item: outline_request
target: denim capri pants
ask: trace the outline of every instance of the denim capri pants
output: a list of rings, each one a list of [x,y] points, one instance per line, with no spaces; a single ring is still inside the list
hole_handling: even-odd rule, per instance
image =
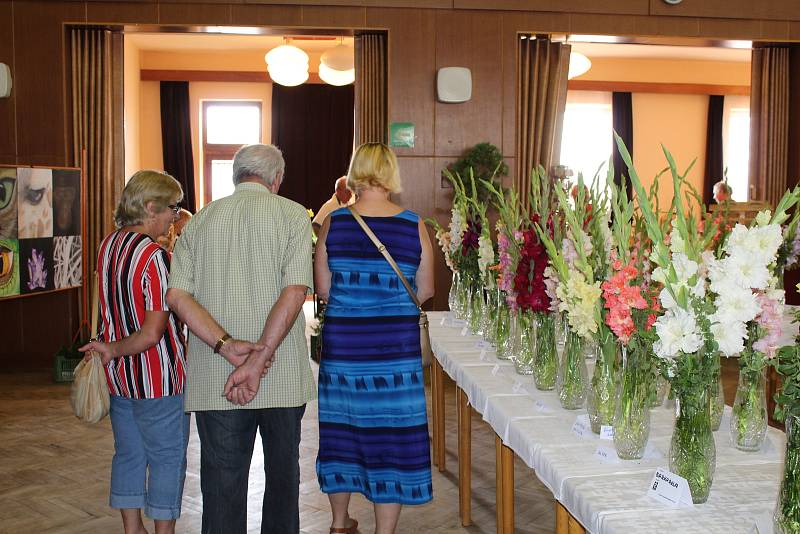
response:
[[[150,399],[134,399],[111,395],[110,416],[115,444],[115,453],[112,461],[110,507],[117,509],[143,509],[146,516],[155,520],[171,520],[180,517],[182,495],[186,470],[186,452],[188,443],[190,415],[184,412],[184,396],[182,394]]]

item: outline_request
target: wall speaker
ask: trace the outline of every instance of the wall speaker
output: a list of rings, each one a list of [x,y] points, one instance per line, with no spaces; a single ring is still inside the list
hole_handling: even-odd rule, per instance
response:
[[[0,98],[5,98],[9,96],[11,92],[12,84],[11,74],[9,66],[3,63],[0,63]]]
[[[440,102],[447,103],[461,103],[471,100],[472,84],[471,72],[468,68],[460,67],[445,67],[439,69],[437,73],[437,97]]]

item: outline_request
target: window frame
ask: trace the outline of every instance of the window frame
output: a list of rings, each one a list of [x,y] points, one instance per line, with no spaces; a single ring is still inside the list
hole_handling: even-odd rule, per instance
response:
[[[208,108],[212,106],[231,106],[252,105],[258,108],[259,115],[258,120],[258,142],[263,142],[263,115],[262,102],[258,100],[221,100],[210,99],[202,101],[202,137],[201,142],[203,162],[203,205],[210,203],[212,199],[212,160],[232,160],[235,154],[243,145],[237,144],[208,143]]]

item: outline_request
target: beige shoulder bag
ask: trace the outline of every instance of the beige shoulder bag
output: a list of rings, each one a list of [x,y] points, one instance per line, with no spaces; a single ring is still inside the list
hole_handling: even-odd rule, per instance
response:
[[[423,310],[420,302],[412,288],[400,269],[386,248],[368,226],[359,214],[350,206],[347,207],[354,218],[387,261],[398,276],[412,300],[417,307],[419,312],[420,345],[421,349],[422,365],[427,367],[431,364],[433,356],[430,340],[428,319],[426,314]]]

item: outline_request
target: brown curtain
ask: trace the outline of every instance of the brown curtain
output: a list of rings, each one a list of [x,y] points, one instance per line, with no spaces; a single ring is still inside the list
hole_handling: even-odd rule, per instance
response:
[[[775,206],[788,185],[787,173],[788,157],[789,105],[789,48],[784,46],[753,48],[751,68],[751,122],[749,179],[751,191],[751,200],[765,200]]]
[[[517,73],[518,84],[517,89],[518,100],[517,111],[517,162],[515,187],[521,194],[521,198],[527,203],[531,169],[541,164],[548,172],[558,158],[566,97],[570,50],[570,45],[551,42],[547,36],[520,40]]]
[[[84,245],[87,251],[88,272],[92,272],[96,264],[98,246],[103,237],[114,229],[113,213],[123,185],[123,151],[124,143],[122,129],[122,34],[100,29],[74,28],[70,30],[73,160],[75,165],[81,165],[82,151],[86,152],[84,175],[87,185],[87,241]]]
[[[714,203],[713,194],[713,188],[716,183],[723,179],[724,171],[723,144],[723,125],[724,95],[710,95],[707,119],[707,132],[704,180],[702,193],[704,206],[709,207]]]
[[[386,34],[365,34],[357,35],[355,39],[355,146],[368,142],[387,142],[387,94],[388,90],[387,61],[387,45]]]

